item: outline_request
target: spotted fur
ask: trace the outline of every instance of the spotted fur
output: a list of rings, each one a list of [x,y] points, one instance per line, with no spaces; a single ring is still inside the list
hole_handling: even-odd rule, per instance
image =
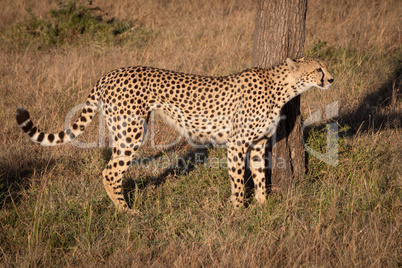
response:
[[[83,133],[97,111],[101,107],[110,131],[114,134],[113,154],[103,173],[103,182],[108,194],[119,211],[130,211],[122,192],[122,177],[143,141],[150,113],[155,110],[169,123],[189,139],[198,142],[208,142],[227,145],[227,155],[229,175],[231,182],[231,200],[235,208],[242,206],[243,202],[245,182],[244,178],[246,153],[250,152],[250,168],[255,186],[255,198],[262,205],[265,201],[264,153],[266,140],[276,131],[282,106],[296,96],[314,86],[326,90],[334,80],[328,71],[325,63],[318,59],[301,58],[294,61],[289,59],[283,64],[269,69],[255,68],[248,69],[240,73],[222,77],[212,77],[187,74],[149,67],[131,67],[117,69],[103,76],[92,90],[79,117],[70,128],[55,134],[49,134],[41,131],[32,123],[29,113],[22,107],[18,108],[16,118],[18,124],[31,140],[41,145],[50,146],[67,143]]]

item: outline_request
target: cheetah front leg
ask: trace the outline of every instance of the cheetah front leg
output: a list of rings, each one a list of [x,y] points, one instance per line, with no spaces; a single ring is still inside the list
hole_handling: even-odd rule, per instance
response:
[[[245,168],[245,158],[246,152],[245,147],[240,141],[238,145],[233,142],[229,142],[227,145],[227,155],[228,163],[229,175],[231,182],[231,201],[235,209],[240,207],[244,205],[244,194],[245,184],[244,180]]]
[[[255,198],[260,205],[264,204],[266,200],[266,191],[265,168],[265,158],[264,160],[265,152],[265,148],[267,139],[260,140],[250,147],[250,169],[252,176],[254,184],[255,190]]]

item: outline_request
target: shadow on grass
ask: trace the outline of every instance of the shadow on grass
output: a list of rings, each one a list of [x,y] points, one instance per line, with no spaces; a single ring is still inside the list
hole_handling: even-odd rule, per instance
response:
[[[306,127],[303,133],[304,141],[306,142],[310,135],[311,131],[321,130],[326,128],[327,123],[337,121],[340,125],[340,127],[349,126],[338,133],[339,138],[348,137],[352,137],[360,133],[366,133],[370,131],[380,131],[385,129],[400,128],[402,127],[402,113],[398,109],[398,102],[401,102],[402,94],[402,66],[400,63],[392,77],[385,83],[379,87],[377,91],[369,94],[364,98],[356,110],[343,113],[341,113],[339,117],[328,120],[319,124],[314,124]]]
[[[346,124],[352,128],[345,134],[348,136],[353,136],[357,133],[371,131],[378,131],[382,129],[397,128],[402,128],[402,113],[398,109],[398,104],[401,100],[402,94],[402,63],[400,60],[393,76],[376,91],[366,96],[356,110],[345,114],[341,114],[340,119],[341,123]]]
[[[3,206],[12,203],[18,203],[21,196],[20,192],[29,188],[31,184],[31,180],[29,179],[32,175],[36,173],[40,173],[46,169],[55,165],[57,161],[53,160],[41,159],[43,160],[31,160],[22,162],[20,161],[16,161],[9,164],[5,164],[5,160],[0,162],[0,203]],[[15,156],[17,159],[19,157]]]
[[[130,198],[131,195],[134,195],[136,186],[141,190],[147,187],[152,186],[157,187],[164,183],[168,176],[178,174],[183,175],[187,174],[196,168],[198,164],[202,164],[207,162],[208,156],[208,151],[211,146],[203,146],[202,148],[192,149],[188,151],[183,155],[180,155],[180,159],[184,161],[179,161],[175,162],[167,167],[164,171],[156,176],[148,176],[142,177],[141,181],[136,180],[136,177],[125,176],[123,182],[124,196],[126,200],[134,200],[134,198]],[[151,157],[156,162],[170,153],[172,156],[176,156],[176,153],[184,148],[186,144],[185,142],[181,142],[179,146],[175,146],[167,148],[166,150],[161,150]],[[108,149],[104,155],[111,155],[111,150]],[[131,169],[136,168],[136,166],[134,165],[130,167]],[[105,158],[107,162],[110,158]]]

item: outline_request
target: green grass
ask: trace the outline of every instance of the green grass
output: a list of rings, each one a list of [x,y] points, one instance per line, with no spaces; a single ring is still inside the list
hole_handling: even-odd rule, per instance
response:
[[[119,21],[114,18],[105,19],[106,13],[98,7],[86,4],[84,5],[78,1],[69,1],[67,2],[58,2],[57,8],[49,10],[49,15],[45,18],[41,18],[34,14],[31,9],[27,10],[28,16],[14,26],[4,32],[5,40],[12,43],[18,47],[26,47],[33,46],[40,50],[71,45],[75,46],[81,44],[87,45],[94,44],[101,46],[114,45],[112,46],[127,45],[138,47],[152,39],[155,33],[152,29],[139,25],[134,25],[128,22]]]

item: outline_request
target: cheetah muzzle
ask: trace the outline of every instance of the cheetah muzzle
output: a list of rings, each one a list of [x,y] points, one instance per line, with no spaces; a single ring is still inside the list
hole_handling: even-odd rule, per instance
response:
[[[325,63],[318,59],[301,58],[296,60],[287,59],[285,63],[269,69],[251,68],[236,74],[220,77],[211,77],[182,73],[149,67],[131,67],[117,69],[103,76],[96,84],[89,95],[78,119],[68,128],[58,133],[50,134],[41,131],[32,123],[28,111],[21,107],[17,109],[16,119],[18,124],[31,140],[45,146],[60,145],[71,141],[82,134],[93,118],[98,109],[104,114],[109,130],[114,135],[113,153],[111,158],[103,172],[103,182],[107,193],[119,211],[131,211],[122,194],[122,183],[123,175],[130,165],[134,155],[141,145],[145,135],[147,122],[152,111],[158,112],[162,118],[190,140],[203,143],[226,144],[228,169],[231,182],[231,200],[235,208],[243,205],[245,182],[245,153],[250,152],[250,169],[255,187],[255,199],[261,204],[265,203],[266,193],[264,165],[265,144],[268,138],[274,134],[280,117],[280,110],[288,101],[312,87],[328,89],[334,80],[328,71]]]

